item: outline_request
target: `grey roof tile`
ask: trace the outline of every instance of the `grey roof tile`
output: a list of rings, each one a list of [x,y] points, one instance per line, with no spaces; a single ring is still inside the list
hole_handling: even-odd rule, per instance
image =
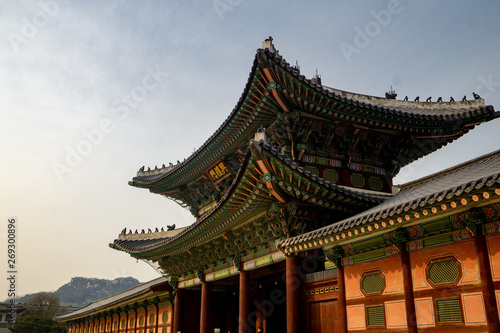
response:
[[[320,229],[324,232],[335,233],[346,229],[350,226],[358,225],[366,223],[375,219],[386,218],[411,209],[416,205],[421,207],[460,195],[464,192],[468,193],[475,189],[478,190],[486,186],[490,187],[500,183],[500,149],[491,153],[415,181],[400,186],[400,192],[378,205],[359,214]],[[306,233],[280,242],[282,246],[299,242],[308,237],[310,233]]]

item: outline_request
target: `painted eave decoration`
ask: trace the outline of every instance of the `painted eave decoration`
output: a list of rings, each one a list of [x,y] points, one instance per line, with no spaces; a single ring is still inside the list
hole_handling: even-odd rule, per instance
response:
[[[364,212],[320,229],[284,240],[279,244],[285,254],[289,254],[317,248],[330,249],[340,245],[350,244],[367,239],[388,234],[397,229],[406,228],[410,235],[416,239],[423,237],[420,233],[423,229],[419,225],[443,219],[450,223],[455,223],[453,230],[463,228],[473,236],[475,232],[465,224],[455,221],[466,218],[459,214],[477,207],[487,215],[498,215],[500,196],[500,150],[499,150],[441,172],[401,186],[400,192],[383,203]],[[451,230],[441,230],[438,232],[446,232]],[[486,216],[485,221],[490,219]]]

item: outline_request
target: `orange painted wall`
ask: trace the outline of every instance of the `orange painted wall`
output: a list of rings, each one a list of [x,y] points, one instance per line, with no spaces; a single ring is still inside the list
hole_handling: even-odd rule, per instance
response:
[[[347,321],[347,325],[349,330],[362,330],[366,329],[365,312],[365,306],[362,304],[358,305],[348,306],[346,307]]]
[[[138,332],[142,330],[143,330],[143,333],[145,332],[146,318],[146,311],[144,310],[140,311],[138,311],[137,316],[137,320],[136,325],[137,323]],[[142,319],[142,325],[141,322],[141,317]]]
[[[117,316],[113,317],[113,318],[111,322],[111,332],[118,332],[119,326],[119,318],[120,317]]]
[[[462,268],[462,276],[457,285],[477,284],[480,280],[479,271],[476,258],[477,254],[476,248],[473,240],[469,240],[463,242],[446,245],[432,247],[410,252],[410,257],[412,270],[413,286],[415,291],[430,289],[433,287],[426,281],[426,275],[425,268],[427,263],[431,260],[450,255],[454,256],[461,264]]]
[[[127,328],[127,332],[129,333],[133,333],[134,331],[134,329],[137,324],[136,320],[136,316],[135,313],[130,313],[129,315],[128,313]],[[131,320],[133,321],[132,325],[130,324]]]
[[[464,320],[466,325],[478,325],[487,323],[484,303],[483,296],[481,292],[474,293],[461,294],[464,316]]]
[[[119,321],[118,326],[120,330],[120,332],[126,332],[127,322],[127,314],[123,313],[121,313],[119,317]],[[123,321],[125,322],[125,326],[122,325]]]
[[[353,265],[345,266],[344,269],[346,296],[347,301],[352,300],[357,300],[365,298],[369,299],[371,296],[365,297],[361,290],[361,279],[364,273],[375,271],[381,271],[385,278],[385,290],[377,296],[399,295],[403,298],[403,282],[401,260],[399,255],[390,257]],[[383,301],[387,328],[394,329],[406,329],[405,303],[403,299],[394,301]],[[364,304],[355,304],[346,306],[347,322],[348,329],[351,331],[362,330],[366,330],[366,309]]]
[[[99,323],[99,332],[104,332],[106,327],[106,321],[104,318],[100,320]]]
[[[364,297],[364,296],[360,289],[360,279],[363,273],[379,269],[385,275],[386,287],[382,295],[403,293],[403,284],[401,270],[401,263],[400,256],[395,256],[387,258],[376,260],[364,263],[357,264],[344,267],[344,271],[346,291],[346,300],[360,298]]]
[[[158,333],[162,333],[164,328],[166,333],[171,333],[172,315],[172,307],[171,305],[167,305],[165,306],[161,306],[159,310],[159,328]]]
[[[492,277],[493,281],[500,281],[500,234],[495,234],[493,235],[487,235],[486,239],[489,255],[491,269]],[[495,294],[497,302],[497,308],[500,318],[500,290],[495,288]]]
[[[449,297],[457,297],[460,299],[462,314],[462,318],[464,326],[475,326],[486,325],[486,319],[483,296],[480,289],[480,276],[479,267],[477,261],[477,253],[474,239],[443,245],[428,248],[410,252],[410,257],[412,269],[413,285],[416,294],[415,299],[415,304],[417,316],[417,324],[419,328],[429,328],[443,325],[436,323],[435,302],[437,299]],[[426,268],[430,261],[450,256],[456,259],[461,266],[461,275],[456,286],[453,284],[433,286],[427,280],[427,275]],[[469,292],[462,292],[455,287],[468,286]],[[418,297],[418,292],[424,292],[431,290],[436,290],[432,293],[420,294],[426,297]],[[455,329],[460,329],[459,326]]]
[[[492,276],[493,281],[500,281],[500,234],[493,235],[488,235],[486,238],[488,247]]]
[[[145,319],[147,330],[148,333],[152,333],[150,332],[153,331],[153,333],[157,333],[156,328],[156,308],[152,309],[148,309],[147,311],[147,315],[145,318]],[[150,323],[150,320],[152,314],[153,316],[153,323]]]
[[[111,332],[112,330],[112,324],[113,318],[107,318],[105,322],[104,332]]]

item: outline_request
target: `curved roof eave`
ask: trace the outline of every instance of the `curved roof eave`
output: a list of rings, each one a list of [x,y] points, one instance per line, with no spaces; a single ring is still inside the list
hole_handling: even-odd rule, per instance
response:
[[[494,152],[426,177],[408,184],[411,186],[402,185],[403,190],[381,204],[356,215],[322,228],[282,241],[280,245],[284,247],[299,243],[304,240],[316,239],[322,236],[334,234],[354,227],[392,216],[401,212],[407,207],[412,207],[416,205],[420,207],[454,197],[475,190],[500,184],[500,149]]]
[[[211,137],[206,140],[204,144],[185,160],[174,166],[165,167],[158,170],[146,171],[139,171],[137,176],[128,184],[137,187],[146,187],[150,184],[156,183],[172,176],[177,177],[189,168],[188,164],[196,158],[220,136],[224,135],[223,131],[234,118],[248,95],[258,67],[261,66],[265,68],[269,66],[269,61],[285,69],[290,74],[311,88],[334,100],[356,107],[368,108],[381,114],[413,119],[424,119],[430,122],[437,120],[452,123],[458,121],[468,120],[471,116],[482,117],[487,121],[500,117],[500,112],[494,110],[491,105],[485,105],[484,99],[477,99],[469,101],[447,102],[415,102],[389,99],[353,93],[320,85],[300,74],[300,71],[292,67],[278,54],[272,52],[268,49],[258,49],[254,61],[247,83],[239,100],[235,107],[223,123]],[[456,132],[452,139],[459,136]],[[466,123],[467,127],[475,124]]]
[[[181,232],[172,237],[151,239],[144,241],[142,245],[133,247],[129,246],[127,242],[122,241],[118,239],[109,245],[111,248],[128,253],[133,256],[137,254],[155,250],[167,245],[186,236],[196,228],[200,227],[202,224],[216,214],[219,209],[226,203],[238,187],[241,179],[248,165],[251,155],[250,148],[247,152],[245,160],[242,164],[230,188],[214,207],[201,218],[190,226],[186,228]],[[260,147],[272,156],[282,161],[292,169],[298,172],[315,183],[327,188],[335,191],[345,196],[368,204],[372,206],[380,203],[387,199],[337,185],[324,180],[301,167],[282,154],[275,148],[268,144],[256,141],[249,143]],[[139,245],[139,241],[134,241],[135,245]]]

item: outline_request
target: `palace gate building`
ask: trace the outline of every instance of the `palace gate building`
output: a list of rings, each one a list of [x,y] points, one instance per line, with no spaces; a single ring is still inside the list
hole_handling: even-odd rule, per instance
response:
[[[447,332],[452,331],[499,332],[500,268],[500,150],[418,180],[395,187],[391,181],[401,168],[453,141],[482,123],[499,117],[500,113],[475,94],[472,100],[443,102],[396,100],[392,91],[383,98],[351,93],[323,86],[319,77],[307,79],[278,54],[270,37],[257,52],[248,81],[236,106],[216,132],[183,163],[139,171],[129,184],[171,199],[190,210],[197,220],[186,228],[140,233],[124,230],[110,246],[157,267],[163,277],[57,318],[68,323],[69,332],[133,332],[137,333],[278,332]]]

